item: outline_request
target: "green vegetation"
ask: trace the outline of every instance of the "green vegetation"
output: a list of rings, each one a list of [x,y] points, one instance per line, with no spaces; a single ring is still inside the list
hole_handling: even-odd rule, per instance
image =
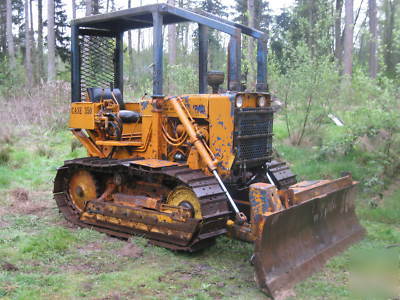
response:
[[[63,160],[85,156],[84,150],[75,143],[70,132],[43,128],[44,134],[35,137],[32,132],[26,137],[20,135],[12,142],[6,142],[8,157],[0,166],[0,258],[0,297],[7,299],[27,299],[82,298],[93,299],[113,298],[130,299],[134,298],[151,299],[212,299],[219,298],[262,299],[266,298],[255,286],[253,279],[253,268],[249,262],[252,252],[252,245],[222,237],[214,246],[198,254],[180,254],[149,245],[145,239],[137,237],[128,242],[115,239],[91,230],[72,227],[59,215],[51,196],[52,182],[57,167],[61,165]],[[358,213],[368,233],[366,239],[352,247],[342,255],[333,258],[321,272],[301,283],[292,291],[288,292],[289,299],[364,299],[365,291],[358,289],[353,274],[361,274],[358,278],[373,280],[376,273],[390,283],[393,269],[385,266],[398,266],[400,237],[400,191],[393,180],[385,179],[389,191],[379,188],[383,195],[372,193],[368,181],[375,169],[373,164],[365,164],[363,156],[368,154],[360,148],[347,155],[340,155],[340,151],[331,156],[321,155],[321,147],[317,145],[294,147],[290,144],[282,115],[275,124],[277,153],[291,164],[292,168],[301,178],[308,179],[339,176],[342,171],[351,171],[356,179],[361,181],[362,188],[358,201]],[[324,131],[328,133],[321,144],[333,141],[348,129],[326,123]],[[386,299],[394,284],[382,287],[373,299]],[[364,262],[378,262],[370,266]],[[383,262],[378,257],[386,257]]]

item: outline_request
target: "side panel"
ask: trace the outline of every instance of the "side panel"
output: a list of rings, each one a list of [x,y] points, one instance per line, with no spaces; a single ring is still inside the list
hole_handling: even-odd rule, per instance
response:
[[[69,128],[78,128],[91,130],[95,130],[95,115],[98,110],[98,104],[89,102],[73,102],[70,106],[70,113]]]
[[[207,94],[203,95],[199,95],[186,95],[180,96],[184,101],[186,107],[190,113],[193,118],[200,118],[204,119],[209,117],[209,99],[210,95]],[[165,113],[169,117],[179,117],[174,110],[172,105],[167,101],[166,101],[163,108]]]
[[[210,139],[210,149],[220,161],[218,172],[221,176],[228,176],[235,157],[233,146],[234,120],[234,111],[230,100],[228,96],[216,95],[209,95],[209,117]]]

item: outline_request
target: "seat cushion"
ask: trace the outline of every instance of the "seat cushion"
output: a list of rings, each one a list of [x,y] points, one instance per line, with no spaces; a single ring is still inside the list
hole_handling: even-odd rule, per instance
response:
[[[122,93],[121,93],[120,89],[115,88],[112,90],[109,88],[105,88],[93,87],[91,88],[87,88],[88,95],[91,102],[99,102],[103,99],[113,99],[112,93],[113,93],[119,105],[120,109],[125,109],[125,105],[123,101]]]
[[[120,110],[118,114],[123,123],[134,123],[139,121],[141,117],[141,115],[139,112],[127,110]]]

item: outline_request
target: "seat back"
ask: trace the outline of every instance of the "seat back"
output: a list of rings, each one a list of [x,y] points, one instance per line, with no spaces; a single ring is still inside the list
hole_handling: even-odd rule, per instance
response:
[[[90,102],[99,102],[103,99],[113,99],[112,92],[114,95],[119,105],[121,111],[125,109],[125,105],[123,99],[120,89],[116,88],[113,89],[107,88],[91,87],[93,88],[87,88],[87,92],[89,97]]]

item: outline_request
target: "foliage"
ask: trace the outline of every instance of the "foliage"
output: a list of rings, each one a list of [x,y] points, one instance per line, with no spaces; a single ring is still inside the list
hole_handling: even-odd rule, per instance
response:
[[[56,49],[56,53],[61,59],[64,63],[68,62],[70,55],[69,46],[70,42],[70,38],[68,32],[70,27],[67,20],[67,15],[64,3],[60,0],[55,0],[55,24],[54,22],[55,27]],[[47,19],[44,23],[44,26],[47,26]],[[46,40],[47,42],[47,37]]]
[[[271,90],[283,103],[284,107],[283,112],[286,124],[288,135],[293,145],[301,145],[305,137],[310,136],[317,133],[327,118],[327,114],[333,110],[333,106],[338,89],[339,77],[335,70],[335,66],[328,57],[319,57],[313,58],[306,45],[302,44],[291,50],[287,49],[285,52],[290,52],[287,57],[293,57],[292,59],[288,59],[283,63],[277,61],[276,57],[272,58],[270,70],[271,75],[270,84]],[[283,65],[286,72],[281,72],[279,65]]]
[[[255,10],[255,24],[256,28],[264,31],[268,32],[271,22],[271,12],[269,9],[269,5],[268,1],[262,0],[254,0]],[[247,0],[235,0],[235,4],[231,7],[234,9],[233,13],[234,21],[241,24],[248,25],[248,17],[247,4],[248,6]]]
[[[61,0],[55,0],[55,28],[56,46],[56,50],[58,55],[62,61],[67,62],[69,59],[69,45],[70,39],[67,31],[69,31],[69,27],[65,5]]]
[[[12,96],[15,92],[20,90],[24,85],[25,81],[24,70],[19,57],[17,59],[17,64],[13,67],[11,67],[9,59],[6,57],[0,59],[0,96],[3,95],[6,97]],[[7,119],[2,119],[5,120]]]

